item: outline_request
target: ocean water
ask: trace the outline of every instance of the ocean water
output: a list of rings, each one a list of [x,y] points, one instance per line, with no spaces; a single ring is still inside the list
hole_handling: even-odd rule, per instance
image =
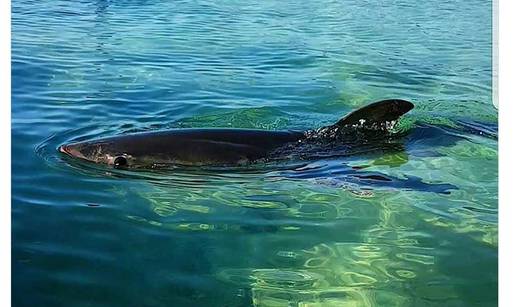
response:
[[[497,306],[498,220],[498,116],[491,97],[492,16],[491,1],[428,0],[362,1],[266,1],[54,0],[12,0],[12,305],[16,306]],[[257,128],[270,130],[315,128],[331,124],[353,109],[386,97],[412,100],[417,107],[400,121],[394,149],[369,151],[348,156],[328,156],[305,161],[294,168],[269,167],[238,170],[222,169],[217,171],[198,169],[146,172],[118,172],[105,168],[83,167],[63,158],[55,149],[65,142],[136,132],[172,128],[207,127]]]

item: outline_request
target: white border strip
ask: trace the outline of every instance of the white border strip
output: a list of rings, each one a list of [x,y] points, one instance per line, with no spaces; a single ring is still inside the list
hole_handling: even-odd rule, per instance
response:
[[[11,175],[11,162],[10,158],[11,150],[11,114],[10,107],[11,95],[10,62],[11,64],[10,54],[11,50],[10,37],[11,31],[10,27],[11,21],[10,17],[11,7],[11,0],[0,1],[0,11],[2,16],[0,22],[0,35],[2,44],[0,48],[0,68],[2,72],[0,76],[1,96],[0,105],[1,111],[0,126],[1,139],[2,145],[0,151],[1,181],[0,188],[2,201],[0,201],[0,251],[2,258],[0,269],[1,281],[0,288],[2,293],[0,294],[2,306],[11,306]]]
[[[514,94],[516,87],[515,81],[516,77],[515,56],[516,52],[514,40],[515,23],[514,23],[516,8],[514,1],[510,0],[499,0],[499,12],[498,16],[499,26],[499,48],[498,53],[499,91],[499,147],[499,306],[515,306],[510,303],[515,301],[512,277],[516,276],[515,263],[516,257],[515,248],[516,242],[514,238],[516,234],[516,204],[514,194],[515,179],[514,159],[516,159],[515,134],[516,122],[513,117],[516,113]]]
[[[492,102],[496,109],[500,108],[499,107],[499,96],[498,89],[499,77],[498,73],[499,61],[499,56],[498,52],[499,48],[499,22],[498,17],[499,7],[498,0],[492,0]]]

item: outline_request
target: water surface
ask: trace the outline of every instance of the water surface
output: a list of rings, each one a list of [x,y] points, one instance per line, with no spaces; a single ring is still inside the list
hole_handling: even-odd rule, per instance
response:
[[[491,3],[483,1],[309,1],[172,1],[146,0],[48,1],[12,0],[12,290],[14,306],[493,306],[497,305],[498,216],[497,112],[491,102]],[[401,98],[413,101],[417,106],[398,126],[405,134],[396,150],[373,151],[351,156],[323,157],[289,169],[151,172],[125,173],[75,165],[55,152],[58,145],[69,141],[168,128],[229,127],[270,129],[307,129],[331,124],[354,108],[385,98]]]

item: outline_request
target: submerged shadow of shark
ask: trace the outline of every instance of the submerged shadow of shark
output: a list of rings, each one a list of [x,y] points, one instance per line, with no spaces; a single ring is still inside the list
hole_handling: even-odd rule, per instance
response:
[[[309,178],[314,179],[324,177],[312,172],[296,172],[291,161],[304,162],[330,158],[369,154],[376,152],[404,152],[408,143],[411,150],[417,155],[417,148],[426,138],[443,142],[455,143],[461,137],[435,138],[443,132],[437,128],[418,126],[409,133],[392,133],[392,129],[402,115],[411,110],[414,106],[411,102],[395,99],[375,102],[352,112],[333,125],[306,131],[276,131],[241,129],[181,129],[131,134],[63,145],[57,149],[67,156],[121,170],[144,169],[210,168],[215,171],[220,170],[253,168],[265,166],[279,166],[284,169],[283,176],[290,178]],[[420,178],[407,176],[403,179],[389,177],[378,172],[369,172],[363,169],[354,167],[341,167],[338,173],[331,173],[335,178],[366,187],[387,187],[401,189],[410,189],[447,194],[456,187],[449,184],[438,184],[424,183]]]
[[[450,194],[452,190],[458,189],[454,185],[446,183],[427,183],[417,176],[409,176],[405,175],[405,178],[398,178],[393,176],[389,176],[377,171],[362,171],[366,166],[354,167],[340,163],[336,170],[331,170],[332,166],[325,166],[307,170],[306,168],[284,171],[279,173],[275,178],[283,178],[305,180],[312,180],[317,183],[330,186],[343,187],[347,188],[354,193],[362,195],[368,195],[367,191],[378,188],[385,188],[399,190],[407,190],[445,194]],[[359,189],[354,189],[355,185]]]

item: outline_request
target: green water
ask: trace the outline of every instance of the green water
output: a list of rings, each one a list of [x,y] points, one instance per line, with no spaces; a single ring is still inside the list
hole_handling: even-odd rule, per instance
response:
[[[15,306],[497,306],[498,220],[498,114],[491,101],[491,3],[482,1],[310,1],[166,1],[152,0],[42,1],[12,0],[12,299]],[[174,128],[209,127],[257,128],[270,130],[315,128],[331,124],[353,109],[384,98],[404,98],[417,105],[398,125],[397,149],[306,161],[293,170],[267,166],[262,169],[209,171],[200,169],[146,172],[122,172],[75,164],[61,157],[55,148],[67,142],[134,132]],[[390,181],[357,179],[360,174],[374,174]]]

